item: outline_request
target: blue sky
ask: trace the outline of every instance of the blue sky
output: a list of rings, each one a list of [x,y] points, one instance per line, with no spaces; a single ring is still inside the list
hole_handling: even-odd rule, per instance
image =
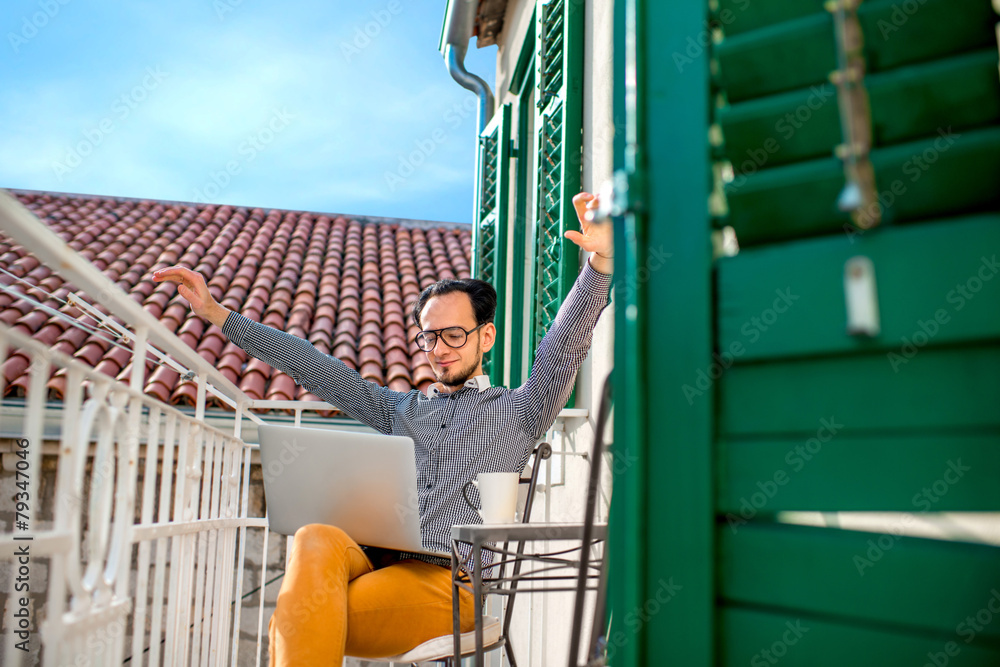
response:
[[[307,0],[173,0],[169,3],[134,0],[6,0],[0,21],[3,39],[0,57],[0,187],[309,210],[352,214],[467,222],[471,219],[475,157],[476,97],[451,80],[437,48],[446,0],[376,0],[359,2]],[[468,68],[494,83],[496,46],[477,50],[473,40],[467,60]]]

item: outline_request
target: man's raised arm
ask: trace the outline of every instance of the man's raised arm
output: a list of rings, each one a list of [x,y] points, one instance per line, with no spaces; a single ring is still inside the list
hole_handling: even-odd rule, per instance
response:
[[[224,307],[215,300],[201,274],[181,266],[172,266],[153,273],[154,282],[170,281],[179,283],[178,292],[189,301],[195,313],[221,328],[226,336],[250,355],[291,376],[295,382],[357,419],[383,433],[392,433],[392,413],[402,394],[366,381],[358,373],[336,358],[322,353],[307,341],[249,319]]]
[[[202,274],[177,265],[153,272],[152,278],[154,282],[170,281],[178,283],[178,292],[190,303],[194,313],[221,328],[232,311],[219,304],[212,295]]]
[[[586,218],[587,212],[598,209],[598,197],[584,192],[576,195],[573,200],[581,226],[581,231],[567,231],[566,237],[592,254],[560,308],[550,328],[539,344],[528,380],[512,393],[526,431],[538,438],[549,428],[570,395],[576,374],[588,352],[593,336],[593,330],[602,311],[607,306],[613,268],[613,236],[610,224],[589,222]]]

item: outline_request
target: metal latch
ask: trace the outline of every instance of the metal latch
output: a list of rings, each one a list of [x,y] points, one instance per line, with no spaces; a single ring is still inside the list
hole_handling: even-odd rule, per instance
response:
[[[599,205],[597,209],[588,213],[588,219],[592,221],[605,221],[611,218],[631,214],[639,213],[645,210],[645,180],[638,172],[624,169],[619,169],[609,178],[604,181],[599,190]]]
[[[852,335],[860,335],[874,337],[880,333],[880,317],[876,282],[873,262],[868,256],[854,256],[845,263],[844,274],[844,285],[847,314],[847,334]]]

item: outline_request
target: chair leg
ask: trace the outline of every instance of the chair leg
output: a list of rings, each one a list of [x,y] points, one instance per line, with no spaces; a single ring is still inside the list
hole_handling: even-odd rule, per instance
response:
[[[505,643],[504,650],[507,656],[510,667],[517,667],[517,663],[515,657],[509,638],[505,638]]]
[[[606,550],[608,544],[604,544],[605,551],[602,555],[598,584],[597,596],[590,638],[585,659],[587,663],[598,658],[606,645],[607,625],[606,611],[607,599],[608,561]]]

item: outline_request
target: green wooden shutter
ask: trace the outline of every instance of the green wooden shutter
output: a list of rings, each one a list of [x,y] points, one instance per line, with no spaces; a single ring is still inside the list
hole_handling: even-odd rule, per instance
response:
[[[479,138],[477,169],[477,187],[474,217],[473,276],[491,283],[497,291],[498,303],[494,322],[497,330],[497,337],[493,350],[483,359],[483,369],[494,385],[504,385],[504,359],[505,325],[507,237],[509,202],[509,179],[511,123],[511,104],[506,104],[494,117]]]
[[[893,0],[877,0],[857,5],[866,68],[864,82],[870,102],[871,153],[883,225],[996,209],[1000,203],[995,181],[1000,169],[1000,87],[997,75],[997,17],[989,3],[978,0],[923,0],[906,12]],[[784,2],[747,4],[742,0],[724,0],[716,20],[725,25],[724,37],[716,46],[719,91],[726,102],[716,108],[716,119],[725,141],[721,149],[731,165],[734,178],[724,186],[728,212],[722,224],[733,226],[742,248],[799,237],[841,233],[851,223],[849,215],[833,205],[844,186],[844,168],[833,149],[843,138],[837,91],[827,78],[838,67],[834,20],[821,3]]]
[[[532,354],[551,324],[579,271],[578,247],[564,237],[564,231],[577,228],[576,217],[571,198],[580,190],[582,159],[582,106],[583,4],[564,0],[539,1],[536,11],[536,34],[537,46],[535,81],[536,89],[536,145],[538,165],[533,236],[533,286],[531,341]]]
[[[952,530],[950,541],[899,535],[925,512],[994,512],[1000,509],[1000,315],[995,251],[999,248],[1000,90],[996,69],[996,20],[989,3],[963,0],[923,0],[907,12],[894,0],[873,0],[856,6],[864,38],[875,176],[885,213],[881,226],[862,233],[835,204],[845,179],[835,146],[844,141],[836,95],[827,80],[836,60],[834,23],[819,1],[677,3],[627,0],[628,35],[621,43],[629,74],[617,81],[628,93],[631,174],[647,195],[616,232],[619,278],[635,281],[635,307],[616,307],[616,381],[628,383],[616,396],[615,454],[630,462],[615,474],[609,595],[615,612],[608,652],[615,667],[671,662],[699,667],[781,663],[781,667],[841,665],[1000,665],[1000,630],[992,596],[1000,587],[1000,549]],[[869,337],[848,334],[844,277],[848,261],[860,256],[873,262],[879,300],[880,330]],[[709,151],[732,164],[715,223],[735,227],[740,252],[711,262],[705,209]],[[793,525],[783,512],[901,512],[883,534],[843,529],[829,517],[826,526]],[[644,280],[636,280],[649,248],[677,249],[676,258]],[[666,581],[684,586],[678,597],[653,609]]]

